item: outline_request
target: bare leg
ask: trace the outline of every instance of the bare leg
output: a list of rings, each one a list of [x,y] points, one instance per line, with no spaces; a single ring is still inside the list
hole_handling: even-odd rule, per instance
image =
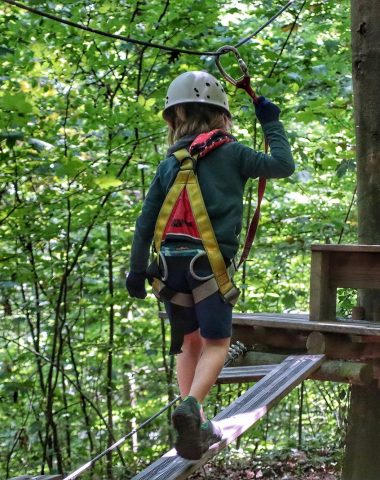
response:
[[[193,381],[196,368],[204,345],[204,341],[200,335],[199,329],[184,336],[184,342],[182,346],[182,353],[177,356],[177,378],[181,396],[183,399],[189,394]]]
[[[182,397],[189,395],[188,400],[181,403],[175,410],[172,417],[174,426],[178,434],[175,447],[180,456],[190,459],[199,459],[211,444],[218,442],[222,439],[222,431],[217,425],[207,420],[202,408],[197,409],[196,400],[201,404],[209,392],[222,368],[229,348],[230,338],[216,340],[202,339],[199,331],[185,337],[183,352],[177,358],[177,368],[178,380]]]
[[[196,366],[189,394],[197,399],[199,403],[202,403],[214,384],[224,364],[228,351],[230,343],[230,337],[223,339],[203,339],[204,345],[201,356]]]

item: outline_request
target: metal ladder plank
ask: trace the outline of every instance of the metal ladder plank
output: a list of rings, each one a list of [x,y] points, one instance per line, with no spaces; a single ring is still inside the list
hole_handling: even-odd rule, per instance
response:
[[[324,359],[324,355],[304,355],[302,356],[290,356],[274,368],[269,373],[229,406],[227,407],[214,418],[223,429],[223,437],[222,441],[210,447],[200,460],[192,461],[184,459],[176,455],[174,448],[134,477],[132,480],[183,480],[191,473],[196,470],[248,429],[258,420],[277,402],[318,368]]]
[[[231,367],[227,367],[223,368],[216,382],[217,384],[234,383],[239,383],[250,382],[259,380],[271,372],[275,367],[276,369],[277,363],[272,365],[255,365],[249,366]]]
[[[33,475],[35,476],[28,475],[24,475],[11,478],[7,480],[62,480],[62,476],[59,474],[49,474],[45,475]]]

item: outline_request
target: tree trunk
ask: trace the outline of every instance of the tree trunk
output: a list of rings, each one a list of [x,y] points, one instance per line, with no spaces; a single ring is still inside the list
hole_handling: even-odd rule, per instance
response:
[[[354,97],[357,152],[358,205],[359,244],[380,244],[380,91],[380,10],[378,0],[351,0],[352,22],[352,50]],[[369,386],[353,386],[350,406],[347,438],[342,480],[378,480],[380,476],[380,457],[379,453],[380,437],[380,390],[376,384]],[[359,292],[360,303],[365,309],[367,319],[379,318],[376,312],[379,308],[379,291],[367,290]]]

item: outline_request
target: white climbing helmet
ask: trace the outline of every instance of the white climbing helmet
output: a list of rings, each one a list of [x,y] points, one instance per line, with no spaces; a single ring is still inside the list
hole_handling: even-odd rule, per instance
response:
[[[227,95],[223,85],[215,77],[208,73],[203,71],[190,71],[182,74],[173,80],[168,89],[163,114],[164,119],[169,108],[175,105],[185,103],[203,103],[217,106],[221,108],[230,116]]]

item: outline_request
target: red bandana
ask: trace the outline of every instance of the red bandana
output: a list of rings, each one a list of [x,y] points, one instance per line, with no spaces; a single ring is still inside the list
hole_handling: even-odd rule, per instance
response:
[[[217,129],[199,135],[196,137],[190,146],[189,151],[191,155],[199,154],[199,158],[201,158],[220,146],[225,143],[231,143],[237,140],[230,134],[223,130]]]

